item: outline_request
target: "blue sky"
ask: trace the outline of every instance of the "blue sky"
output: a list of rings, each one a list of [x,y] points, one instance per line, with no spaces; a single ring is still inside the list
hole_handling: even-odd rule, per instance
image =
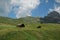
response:
[[[50,8],[54,8],[54,2],[56,4],[55,0],[50,0],[47,2],[44,0],[39,0],[42,2],[40,4],[36,9],[32,10],[32,16],[37,17],[35,16],[39,17],[43,17],[47,15]],[[15,12],[11,12],[9,16],[15,18],[16,17],[14,13]]]
[[[48,13],[52,11],[56,11],[60,13],[60,0],[26,0],[22,0],[22,2],[20,2],[16,0],[0,0],[0,16],[7,16],[13,18],[18,18],[22,16],[22,17],[29,16],[39,17],[43,17],[47,15]],[[32,1],[32,3],[30,2]],[[40,2],[39,3],[39,1],[40,1]],[[27,3],[24,3],[25,2]],[[25,7],[25,8],[24,9],[24,7]]]
[[[41,4],[38,6],[39,7],[32,11],[32,14],[33,12],[32,16],[38,16],[43,17],[47,15],[50,8],[54,8],[54,5],[55,1],[53,0],[49,0],[49,2],[47,3],[43,0],[41,0]]]

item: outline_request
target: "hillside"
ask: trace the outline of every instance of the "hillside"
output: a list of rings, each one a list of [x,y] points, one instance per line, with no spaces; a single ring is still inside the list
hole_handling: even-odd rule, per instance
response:
[[[37,27],[37,24],[33,25],[32,23],[29,27],[27,24],[25,28],[19,28],[15,26],[12,25],[0,24],[0,40],[60,40],[60,24],[41,24],[39,25],[43,27],[38,29]],[[36,25],[36,26],[35,27],[35,25]]]
[[[56,12],[57,11],[53,11],[49,13],[48,14],[48,15],[43,18],[39,18],[45,23],[60,23],[60,13]]]
[[[16,25],[22,23],[26,23],[24,24],[31,23],[40,23],[40,19],[36,17],[37,18],[33,17],[26,17],[18,19],[14,19],[6,17],[0,17],[0,23],[11,24],[12,25]]]
[[[54,23],[50,24],[51,23],[47,24],[48,23],[44,24],[45,23],[41,24],[40,23],[40,19],[39,18],[29,17],[22,18],[18,19],[13,19],[5,17],[0,17],[0,40],[60,40],[60,24],[52,24]],[[23,28],[16,27],[16,25],[19,23],[24,23],[25,25],[25,27]],[[39,26],[40,24],[41,28],[37,28],[37,26]]]

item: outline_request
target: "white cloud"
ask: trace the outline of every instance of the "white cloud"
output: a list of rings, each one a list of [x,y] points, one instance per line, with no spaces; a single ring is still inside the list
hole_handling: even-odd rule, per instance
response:
[[[31,16],[32,13],[30,12],[37,7],[40,3],[40,0],[11,0],[11,4],[13,8],[13,5],[18,5],[19,7],[20,8],[16,10],[19,10],[14,12],[16,12],[16,17],[18,18],[27,16]]]
[[[60,0],[54,0],[58,3],[60,3]]]
[[[0,0],[0,16],[7,16],[8,15],[10,11],[14,11],[16,15],[17,18],[28,16],[31,16],[32,13],[30,12],[37,7],[40,3],[40,0]],[[17,6],[18,6],[18,7],[17,8]]]
[[[56,11],[59,13],[60,13],[60,7],[57,7],[53,9],[49,9],[49,12]]]
[[[48,3],[48,0],[45,0],[46,3]]]
[[[7,16],[7,15],[9,11],[10,5],[10,1],[8,0],[0,0],[0,16]]]
[[[58,7],[54,9],[56,11],[60,13],[60,7]]]

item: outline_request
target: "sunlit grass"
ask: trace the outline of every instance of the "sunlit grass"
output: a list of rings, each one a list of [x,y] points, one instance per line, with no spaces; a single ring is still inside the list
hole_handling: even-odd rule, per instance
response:
[[[29,24],[25,24],[25,27],[24,28],[16,27],[16,25],[3,24],[0,24],[0,40],[60,40],[60,24]],[[41,26],[41,28],[37,28],[37,26],[41,25],[39,26]]]

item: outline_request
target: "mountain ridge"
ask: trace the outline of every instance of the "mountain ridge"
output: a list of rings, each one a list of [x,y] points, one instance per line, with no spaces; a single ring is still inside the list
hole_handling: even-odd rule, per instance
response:
[[[39,23],[40,22],[40,18],[34,17],[27,17],[16,19],[5,17],[0,17],[0,23],[10,24],[13,25],[14,24],[15,25],[21,23]]]

